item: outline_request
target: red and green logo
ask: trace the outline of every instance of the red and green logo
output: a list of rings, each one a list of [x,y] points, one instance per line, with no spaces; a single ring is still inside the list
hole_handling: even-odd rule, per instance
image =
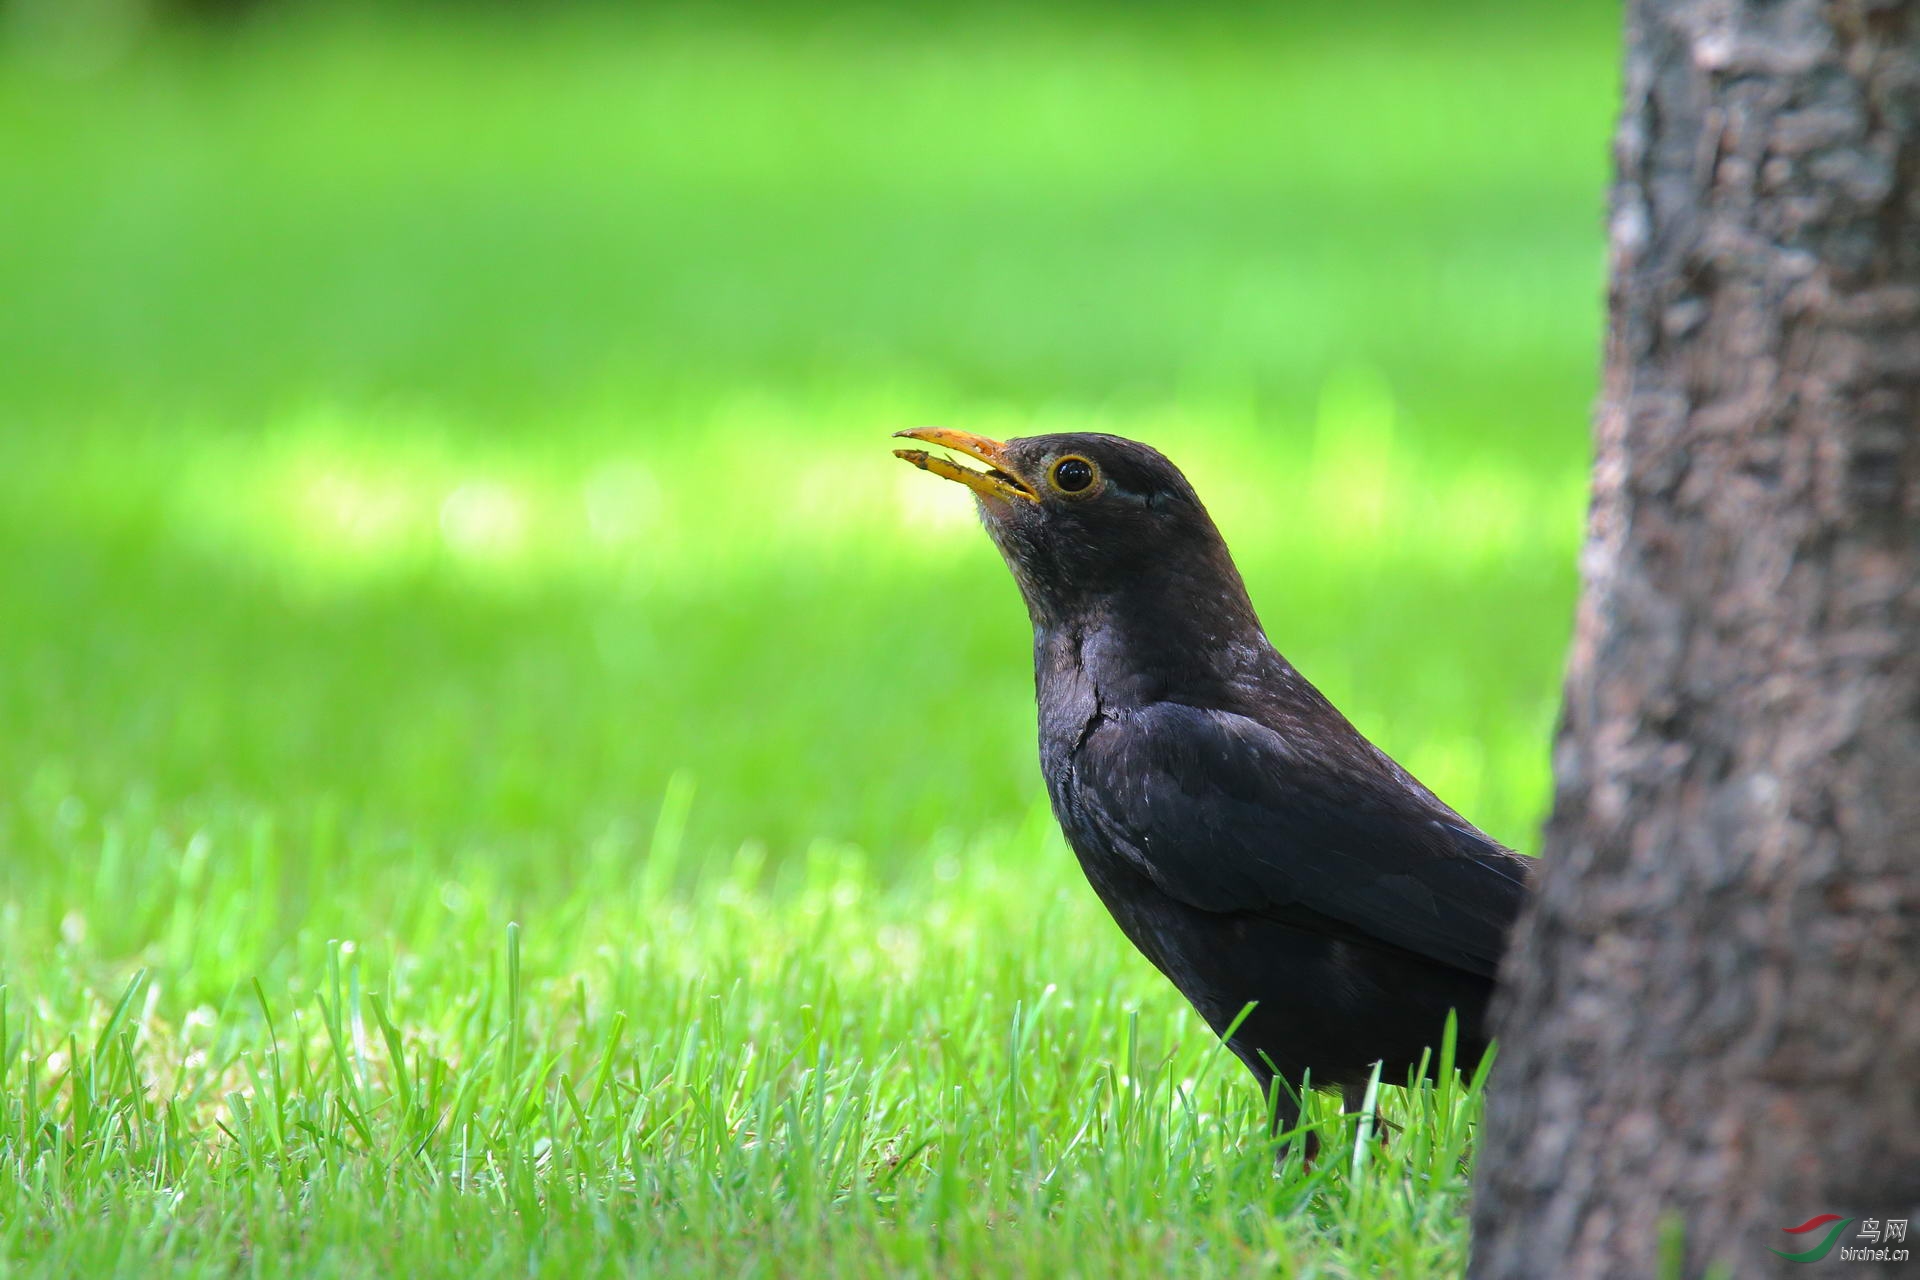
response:
[[[1828,1256],[1841,1234],[1855,1219],[1843,1219],[1837,1214],[1828,1213],[1815,1216],[1798,1226],[1782,1228],[1787,1234],[1800,1235],[1813,1232],[1832,1224],[1823,1239],[1817,1244],[1801,1252],[1787,1252],[1769,1247],[1770,1251],[1788,1261],[1799,1263],[1810,1263],[1820,1261]]]

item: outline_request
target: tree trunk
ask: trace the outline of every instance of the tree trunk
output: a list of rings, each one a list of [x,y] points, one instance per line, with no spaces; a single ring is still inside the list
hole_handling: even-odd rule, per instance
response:
[[[1825,1213],[1839,1216],[1832,1254],[1870,1244],[1866,1220],[1907,1220],[1920,1251],[1920,929],[1920,3],[1904,0],[1632,0],[1611,229],[1611,318],[1583,596],[1567,682],[1542,885],[1508,960],[1502,1044],[1480,1149],[1472,1274],[1485,1280],[1566,1280],[1610,1276],[1699,1275],[1722,1263],[1738,1278],[1796,1272],[1776,1254],[1817,1250],[1835,1225],[1785,1232]]]

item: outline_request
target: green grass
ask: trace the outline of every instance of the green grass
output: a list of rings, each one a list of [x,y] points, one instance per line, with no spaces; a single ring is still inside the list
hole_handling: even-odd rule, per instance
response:
[[[0,905],[0,1273],[28,1275],[904,1274],[1418,1276],[1459,1272],[1475,1095],[1456,1084],[1379,1096],[1400,1136],[1374,1144],[1322,1103],[1328,1158],[1276,1166],[1247,1077],[1106,919],[1050,823],[1036,773],[1025,617],[961,494],[891,460],[886,432],[932,421],[1003,435],[1094,427],[1152,440],[1186,466],[1232,542],[1275,639],[1370,734],[1495,835],[1531,847],[1570,609],[1599,318],[1600,200],[1615,37],[1606,11],[1358,8],[1297,18],[1219,11],[989,10],[962,22],[868,11],[753,19],[730,10],[308,18],[296,13],[218,36],[155,32],[120,52],[13,29],[0,59]]]

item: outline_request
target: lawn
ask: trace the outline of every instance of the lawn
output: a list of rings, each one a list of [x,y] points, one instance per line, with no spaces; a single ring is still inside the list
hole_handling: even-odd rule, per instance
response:
[[[961,493],[891,459],[887,432],[932,421],[1002,436],[1097,428],[1153,441],[1185,466],[1229,537],[1276,643],[1372,736],[1487,830],[1532,848],[1571,607],[1599,329],[1605,141],[1615,84],[1614,15],[1589,4],[1542,6],[881,10],[454,8],[282,15],[218,32],[8,28],[0,63],[0,1265],[4,1275],[1457,1275],[1477,1096],[1457,1083],[1378,1096],[1402,1133],[1376,1144],[1322,1103],[1328,1156],[1277,1165],[1249,1078],[1107,920],[1054,829],[1037,778],[1025,615]]]

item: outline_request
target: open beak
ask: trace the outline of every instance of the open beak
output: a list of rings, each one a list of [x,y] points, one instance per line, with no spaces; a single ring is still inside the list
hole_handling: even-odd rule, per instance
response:
[[[966,467],[945,456],[931,454],[921,449],[896,449],[894,455],[923,470],[965,485],[983,498],[1039,502],[1038,494],[1017,475],[1007,457],[1005,444],[979,435],[945,428],[926,427],[896,432],[895,436],[937,445],[985,464],[989,470],[981,471]]]

